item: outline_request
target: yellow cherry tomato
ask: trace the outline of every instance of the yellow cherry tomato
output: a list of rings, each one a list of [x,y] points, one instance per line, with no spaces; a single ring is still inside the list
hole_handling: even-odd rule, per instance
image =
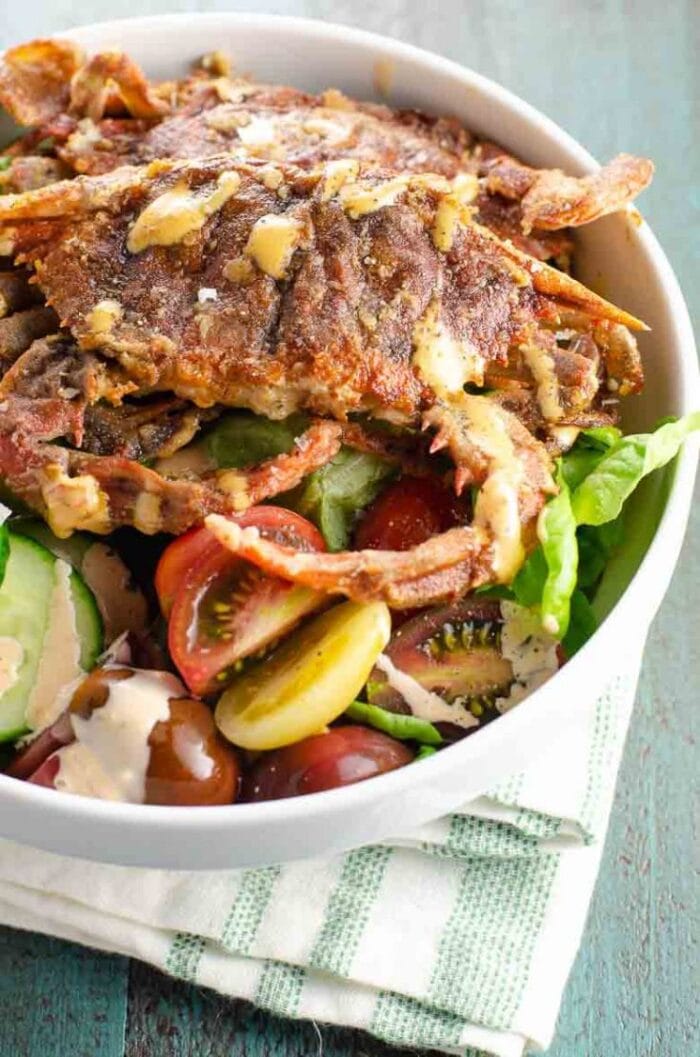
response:
[[[346,601],[323,613],[291,636],[268,658],[235,680],[220,698],[215,713],[216,722],[223,735],[234,744],[250,750],[270,750],[294,743],[317,732],[345,711],[364,685],[377,657],[390,639],[391,621],[388,607],[382,602],[362,603]]]

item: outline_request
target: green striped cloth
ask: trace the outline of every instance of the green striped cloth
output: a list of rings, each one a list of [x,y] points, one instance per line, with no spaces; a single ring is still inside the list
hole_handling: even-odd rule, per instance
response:
[[[0,842],[0,921],[140,958],[176,976],[252,1001],[274,1013],[363,1028],[387,1042],[472,1056],[518,1057],[529,1048],[545,1048],[551,1040],[563,989],[579,943],[596,874],[636,682],[636,674],[620,676],[591,707],[574,709],[565,734],[528,772],[513,777],[461,811],[426,826],[411,836],[326,859],[258,869],[191,874],[115,867],[76,861]]]

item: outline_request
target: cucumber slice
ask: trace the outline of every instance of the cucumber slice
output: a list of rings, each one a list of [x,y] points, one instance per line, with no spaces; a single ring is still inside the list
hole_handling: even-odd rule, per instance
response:
[[[10,551],[0,595],[0,646],[4,663],[0,668],[7,686],[0,695],[0,741],[13,740],[27,731],[25,712],[28,699],[36,679],[41,652],[49,620],[49,605],[55,582],[55,558],[43,547],[31,540],[10,534]],[[19,652],[12,643],[20,643]]]
[[[81,577],[73,570],[70,579],[71,592],[75,613],[75,621],[76,629],[80,642],[80,655],[79,662],[82,669],[87,672],[93,668],[97,659],[104,649],[104,635],[103,622],[96,599]]]
[[[42,691],[50,697],[54,687],[46,684],[52,673],[65,667],[65,615],[52,606],[57,585],[58,559],[47,549],[32,539],[10,532],[10,552],[0,593],[0,742],[14,740],[29,729],[26,713],[31,696],[40,682]],[[70,595],[79,650],[79,666],[88,671],[102,649],[102,623],[94,598],[78,574],[70,571]]]
[[[145,633],[149,620],[148,606],[145,596],[133,579],[128,567],[115,550],[105,543],[83,533],[75,533],[67,539],[58,539],[43,521],[33,518],[22,518],[13,519],[11,526],[13,531],[34,539],[58,557],[67,561],[79,574],[97,603],[102,622],[105,642],[109,644],[125,631]]]
[[[12,519],[10,526],[13,533],[22,535],[33,539],[52,553],[55,557],[64,559],[78,571],[80,571],[85,554],[93,543],[93,539],[88,535],[81,533],[74,533],[66,539],[60,539],[53,534],[46,523],[37,518],[21,516]]]

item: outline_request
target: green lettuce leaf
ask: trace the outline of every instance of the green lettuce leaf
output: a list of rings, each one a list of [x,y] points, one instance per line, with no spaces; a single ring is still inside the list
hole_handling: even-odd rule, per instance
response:
[[[512,595],[519,604],[528,607],[539,606],[548,571],[547,564],[541,544],[526,559],[511,585]]]
[[[541,605],[542,624],[546,631],[560,638],[566,634],[569,625],[570,599],[576,587],[578,564],[578,548],[576,536],[576,522],[572,511],[570,491],[563,474],[559,460],[556,475],[559,493],[544,506],[538,520],[538,534],[547,571],[542,588]]]
[[[436,727],[432,724],[426,721],[410,715],[394,713],[377,706],[358,701],[354,701],[346,710],[345,715],[354,721],[366,724],[379,730],[399,740],[412,740],[428,746],[437,746],[443,744],[443,739]]]
[[[600,426],[598,427],[592,427],[581,430],[577,439],[577,445],[605,451],[614,446],[622,438],[622,433],[619,428],[612,426]]]
[[[9,555],[10,546],[9,545],[9,533],[6,525],[2,524],[0,527],[0,585],[2,584]]]
[[[569,658],[575,654],[588,640],[598,627],[598,621],[587,597],[582,590],[576,589],[571,597],[570,604],[570,617],[568,629],[562,641],[564,651]]]
[[[579,435],[573,448],[561,458],[561,471],[568,487],[572,491],[597,467],[607,451],[615,445],[621,437],[621,433],[616,427],[598,427],[582,430]]]
[[[653,433],[623,437],[615,427],[600,427],[581,431],[573,448],[558,461],[556,477],[560,492],[545,505],[538,520],[539,545],[524,564],[511,585],[514,598],[522,605],[539,610],[544,628],[564,640],[565,648],[570,654],[579,649],[596,627],[596,620],[590,603],[608,562],[619,546],[622,536],[621,507],[642,478],[673,459],[687,435],[700,428],[700,413],[694,413],[681,420],[664,422]]]
[[[281,454],[291,452],[296,439],[308,428],[308,420],[302,414],[294,414],[283,420],[274,421],[250,412],[238,411],[222,416],[208,433],[205,442],[209,454],[219,468],[243,468],[255,465]]]
[[[5,171],[10,168],[12,162],[12,158],[9,156],[0,156],[0,172]]]
[[[377,456],[343,448],[328,464],[311,474],[300,487],[286,497],[285,503],[315,523],[323,535],[330,551],[346,550],[358,514],[373,501],[387,480],[396,472],[395,467]]]
[[[611,556],[621,543],[623,534],[623,521],[621,515],[613,521],[600,526],[579,526],[577,532],[579,554],[578,577],[578,587],[589,591],[597,586]]]
[[[625,501],[634,490],[643,477],[666,464],[676,455],[687,436],[700,428],[700,411],[689,414],[681,419],[663,424],[652,433],[625,436],[606,452],[597,464],[575,488],[572,498],[572,509],[578,524],[601,525],[618,517]]]
[[[437,751],[436,746],[421,745],[415,755],[414,762],[433,756]]]

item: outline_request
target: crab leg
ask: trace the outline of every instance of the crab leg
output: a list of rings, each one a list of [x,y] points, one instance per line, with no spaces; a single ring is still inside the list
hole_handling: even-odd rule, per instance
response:
[[[85,115],[94,121],[99,121],[112,104],[122,102],[133,118],[161,118],[170,111],[168,105],[154,93],[141,69],[124,53],[115,50],[99,53],[82,65],[72,78],[70,96],[70,111]]]
[[[213,514],[205,518],[205,525],[227,549],[259,566],[267,573],[330,593],[341,593],[359,601],[382,600],[395,607],[402,607],[412,600],[424,605],[442,600],[479,579],[479,569],[484,580],[488,576],[486,559],[490,544],[489,536],[476,526],[457,527],[404,552],[371,550],[330,554],[307,554],[262,538],[255,528],[242,528],[230,519]],[[447,573],[457,565],[459,569],[457,579]]]
[[[521,201],[522,212],[521,225],[525,235],[533,230],[558,230],[570,226],[580,226],[623,208],[650,184],[655,168],[651,161],[626,154],[619,154],[596,172],[588,176],[576,178],[567,175],[559,169],[547,170],[533,169],[503,152],[481,166],[487,190]]]
[[[234,513],[294,487],[307,475],[328,462],[340,447],[340,425],[329,421],[315,421],[297,442],[295,449],[248,470],[223,471],[200,480],[170,479],[141,464],[120,456],[97,456],[41,442],[55,437],[73,435],[80,443],[84,405],[82,401],[46,400],[9,397],[0,428],[0,476],[18,496],[45,516],[56,535],[65,536],[80,528],[104,534],[122,525],[133,525],[147,534],[163,531],[179,535],[211,512]]]

